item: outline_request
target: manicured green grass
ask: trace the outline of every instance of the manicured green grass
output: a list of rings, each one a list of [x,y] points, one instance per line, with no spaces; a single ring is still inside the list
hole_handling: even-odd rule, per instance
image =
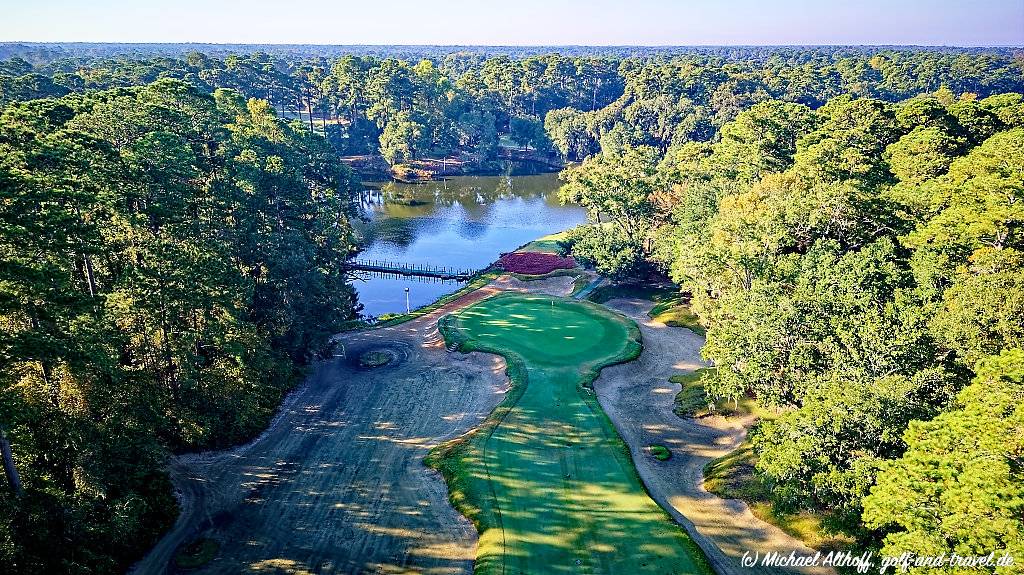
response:
[[[453,314],[439,324],[450,346],[458,345],[463,351],[481,350],[505,355],[513,386],[502,403],[476,432],[432,451],[427,462],[446,475],[453,504],[474,522],[481,534],[475,573],[712,573],[701,551],[646,493],[624,445],[588,387],[602,367],[636,357],[641,348],[639,331],[633,322],[591,303],[539,295],[500,294]]]
[[[498,272],[488,271],[476,276],[464,286],[455,292],[442,297],[430,304],[413,310],[406,314],[386,314],[381,317],[381,321],[371,325],[367,324],[363,327],[391,327],[423,316],[469,293],[485,286],[499,276]]]
[[[528,243],[516,250],[520,252],[534,252],[551,253],[563,256],[567,254],[566,245],[563,243],[567,235],[565,231],[548,235]]]
[[[652,457],[660,461],[665,461],[671,458],[672,456],[671,452],[666,446],[658,444],[653,444],[647,447]]]
[[[854,539],[846,535],[831,533],[826,529],[827,518],[806,511],[784,512],[773,506],[770,488],[762,483],[755,473],[755,467],[758,459],[749,442],[745,441],[738,449],[707,464],[704,469],[704,487],[711,493],[723,498],[744,500],[749,506],[753,514],[762,520],[775,525],[790,535],[801,540],[810,547],[825,552],[836,550],[851,550],[855,543]]]

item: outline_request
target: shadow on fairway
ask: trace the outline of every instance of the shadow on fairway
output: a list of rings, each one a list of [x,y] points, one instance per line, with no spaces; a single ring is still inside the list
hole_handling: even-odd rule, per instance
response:
[[[474,521],[481,536],[476,565],[476,573],[710,573],[705,557],[680,527],[648,497],[637,475],[628,452],[594,398],[589,385],[602,367],[635,358],[640,349],[639,332],[634,322],[588,302],[542,296],[499,294],[448,317],[440,324],[449,346],[468,351],[487,351],[505,356],[513,388],[484,424],[472,434],[433,450],[427,461],[443,472],[449,483],[453,504]]]

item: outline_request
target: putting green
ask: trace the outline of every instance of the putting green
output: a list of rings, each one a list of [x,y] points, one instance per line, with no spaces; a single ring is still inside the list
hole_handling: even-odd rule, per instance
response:
[[[475,573],[594,573],[653,574],[712,573],[701,551],[645,492],[624,445],[587,387],[601,367],[636,357],[640,349],[639,332],[634,323],[592,303],[536,295],[500,294],[444,318],[440,325],[449,344],[458,343],[463,351],[481,350],[506,356],[514,389],[476,433],[436,449],[427,461],[446,475],[454,504],[475,523],[481,534]]]

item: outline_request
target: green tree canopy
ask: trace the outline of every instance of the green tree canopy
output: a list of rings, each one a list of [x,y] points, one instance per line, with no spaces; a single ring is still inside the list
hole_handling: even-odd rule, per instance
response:
[[[1024,351],[1016,347],[978,362],[975,379],[958,395],[955,408],[929,421],[913,421],[903,436],[908,448],[901,458],[885,464],[870,494],[864,501],[864,522],[872,528],[895,528],[884,540],[883,553],[891,557],[906,552],[921,556],[956,553],[962,556],[972,556],[1008,553],[1016,559],[1024,553],[1024,426]],[[1016,573],[1020,567],[1016,565],[984,570],[996,573]],[[916,569],[921,572],[962,572],[954,568],[941,569]]]

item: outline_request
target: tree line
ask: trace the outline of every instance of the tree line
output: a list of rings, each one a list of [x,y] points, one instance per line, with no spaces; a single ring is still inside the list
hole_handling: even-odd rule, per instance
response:
[[[438,62],[453,53],[483,59],[494,56],[505,56],[516,59],[559,53],[569,57],[650,58],[690,55],[736,60],[751,60],[762,61],[777,56],[807,58],[828,57],[836,59],[875,53],[882,50],[955,54],[992,54],[1012,56],[1020,50],[1013,47],[876,46],[610,46],[542,46],[359,45],[179,43],[32,42],[0,42],[0,59],[21,58],[35,65],[43,65],[59,60],[115,59],[140,60],[158,57],[179,58],[196,51],[218,58],[259,52],[286,59],[336,58],[348,55],[413,60],[430,59]]]
[[[1024,555],[1024,235],[1024,97],[1016,92],[981,97],[944,88],[897,103],[844,93],[819,107],[777,100],[757,103],[722,125],[714,141],[673,143],[664,151],[656,146],[607,147],[564,173],[563,199],[580,203],[605,222],[576,229],[569,235],[573,253],[613,277],[628,278],[659,268],[680,284],[708,332],[702,355],[715,365],[702,379],[709,398],[751,398],[778,415],[751,430],[758,480],[768,487],[778,509],[816,512],[828,529],[854,537],[860,546],[890,555]]]
[[[358,53],[331,57],[261,52],[214,57],[194,51],[179,56],[39,58],[35,64],[17,56],[0,63],[0,103],[120,86],[139,85],[167,77],[181,79],[206,92],[225,87],[271,102],[281,114],[304,119],[311,131],[321,132],[341,155],[381,154],[393,165],[421,158],[467,154],[482,167],[494,163],[500,144],[556,152],[569,161],[579,161],[599,151],[649,145],[663,151],[689,141],[714,141],[720,128],[744,110],[762,101],[781,100],[816,108],[841,94],[897,101],[945,87],[957,93],[971,92],[983,97],[999,93],[1024,91],[1024,57],[1007,50],[926,50],[850,48],[697,48],[636,56],[596,50],[566,56],[556,53],[513,55],[424,47],[419,59]]]
[[[223,88],[207,94],[179,80],[163,79],[150,84],[10,104],[0,115],[0,424],[6,479],[0,498],[0,565],[14,573],[110,573],[122,571],[175,520],[176,505],[164,467],[168,453],[226,447],[246,440],[265,427],[285,392],[300,379],[303,368],[352,315],[354,300],[343,267],[354,247],[349,223],[355,186],[350,173],[320,136],[278,120],[269,104]]]

